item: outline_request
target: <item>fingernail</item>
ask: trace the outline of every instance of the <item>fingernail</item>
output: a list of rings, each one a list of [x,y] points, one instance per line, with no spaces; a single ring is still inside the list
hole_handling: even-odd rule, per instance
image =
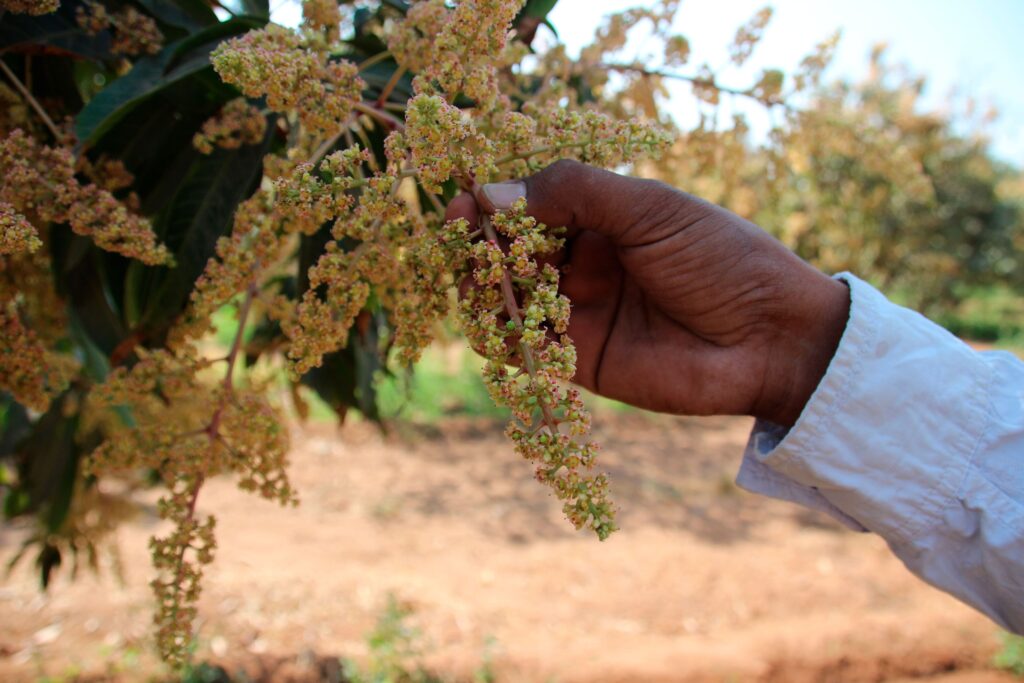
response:
[[[506,210],[510,208],[514,202],[521,198],[525,198],[526,194],[526,188],[525,183],[518,181],[509,181],[511,182],[485,184],[482,189],[483,193],[488,201],[492,204],[494,210]]]

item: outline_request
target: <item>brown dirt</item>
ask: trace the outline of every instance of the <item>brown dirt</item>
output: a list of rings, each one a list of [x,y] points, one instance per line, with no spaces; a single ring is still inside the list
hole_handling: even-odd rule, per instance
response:
[[[607,412],[594,421],[620,511],[621,531],[605,543],[571,530],[524,462],[517,461],[493,422],[453,420],[438,427],[401,427],[385,438],[366,425],[295,427],[292,476],[303,498],[300,508],[283,510],[238,491],[227,479],[209,482],[200,499],[200,511],[218,515],[220,548],[205,581],[198,656],[264,681],[336,679],[338,656],[363,657],[364,639],[390,593],[412,608],[428,666],[448,678],[469,681],[488,650],[498,681],[620,682],[633,681],[941,681],[945,683],[994,683],[1015,680],[988,667],[998,643],[994,624],[910,575],[876,536],[847,532],[823,516],[739,491],[731,484],[750,422],[739,418],[690,419]],[[70,584],[63,575],[48,597],[39,595],[29,562],[0,586],[0,681],[34,680],[44,674],[80,680],[139,680],[160,672],[148,650],[149,591],[146,539],[159,525],[146,512],[120,532],[125,582],[87,575]],[[12,554],[21,532],[0,530],[0,562]]]

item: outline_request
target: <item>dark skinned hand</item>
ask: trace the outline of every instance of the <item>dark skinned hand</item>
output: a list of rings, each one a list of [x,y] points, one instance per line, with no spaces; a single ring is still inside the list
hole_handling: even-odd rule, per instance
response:
[[[560,161],[521,181],[484,186],[477,196],[460,194],[448,206],[447,219],[462,217],[475,225],[482,210],[504,209],[525,193],[528,213],[550,227],[568,227],[566,247],[554,260],[563,270],[560,290],[573,301],[568,333],[579,350],[575,381],[593,392],[649,410],[689,415],[748,414],[791,427],[825,372],[844,329],[850,307],[847,286],[814,269],[757,226],[724,209],[658,182],[627,177],[571,161]]]

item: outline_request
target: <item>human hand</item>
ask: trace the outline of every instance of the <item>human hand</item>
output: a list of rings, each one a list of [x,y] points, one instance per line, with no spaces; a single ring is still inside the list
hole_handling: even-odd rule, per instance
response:
[[[448,206],[447,219],[463,217],[475,225],[482,210],[506,209],[517,197],[527,196],[527,212],[549,227],[568,227],[566,246],[553,260],[562,269],[561,292],[573,301],[568,333],[577,346],[578,358],[575,382],[596,393],[650,410],[682,414],[747,414],[792,426],[826,370],[845,327],[849,305],[848,288],[805,263],[759,227],[721,208],[656,181],[627,177],[564,159],[521,181],[483,186],[476,196],[460,194]]]

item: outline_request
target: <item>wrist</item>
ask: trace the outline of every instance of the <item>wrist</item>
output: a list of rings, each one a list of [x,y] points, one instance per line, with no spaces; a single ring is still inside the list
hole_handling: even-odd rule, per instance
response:
[[[846,284],[815,271],[815,278],[806,284],[784,320],[780,322],[776,340],[768,356],[764,396],[767,400],[761,401],[755,416],[788,427],[794,424],[823,378],[839,345],[849,316],[850,292]]]

